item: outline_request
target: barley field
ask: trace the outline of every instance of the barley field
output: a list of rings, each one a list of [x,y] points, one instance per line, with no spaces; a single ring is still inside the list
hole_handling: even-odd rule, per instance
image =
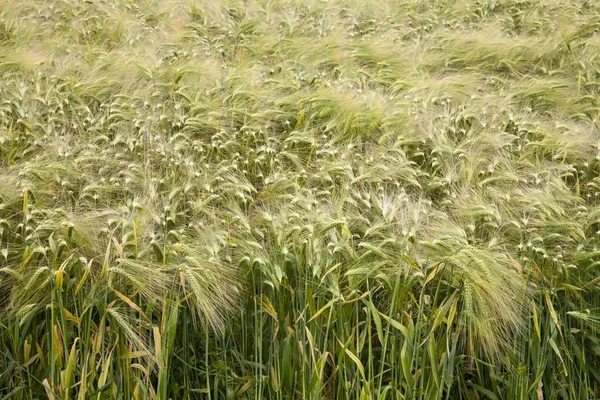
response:
[[[586,0],[0,0],[0,399],[109,399],[510,400],[597,399],[600,389],[600,1]]]

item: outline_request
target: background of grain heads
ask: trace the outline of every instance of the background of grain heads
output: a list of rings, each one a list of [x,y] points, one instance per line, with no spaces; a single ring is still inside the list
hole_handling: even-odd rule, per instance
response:
[[[153,399],[592,399],[600,396],[599,194],[598,97],[600,70],[600,7],[592,1],[545,0],[467,1],[233,0],[215,1],[0,1],[0,398]]]

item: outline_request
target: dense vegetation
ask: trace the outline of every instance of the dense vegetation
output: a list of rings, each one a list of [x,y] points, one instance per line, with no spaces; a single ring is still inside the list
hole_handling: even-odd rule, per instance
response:
[[[0,399],[182,399],[590,399],[600,397],[600,41],[600,3],[580,0],[141,0],[0,0]]]

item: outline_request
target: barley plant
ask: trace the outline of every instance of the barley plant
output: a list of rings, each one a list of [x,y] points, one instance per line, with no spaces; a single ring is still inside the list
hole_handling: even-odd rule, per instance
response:
[[[120,399],[511,400],[596,399],[600,393],[600,2],[585,0],[0,0],[0,399]]]

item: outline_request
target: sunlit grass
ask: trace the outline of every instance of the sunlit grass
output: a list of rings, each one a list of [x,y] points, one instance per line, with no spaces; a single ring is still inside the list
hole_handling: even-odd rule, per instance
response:
[[[599,91],[600,7],[593,1],[545,0],[429,1],[271,0],[249,1],[0,1],[0,398],[103,399],[503,399],[594,399],[600,397],[600,188]]]

